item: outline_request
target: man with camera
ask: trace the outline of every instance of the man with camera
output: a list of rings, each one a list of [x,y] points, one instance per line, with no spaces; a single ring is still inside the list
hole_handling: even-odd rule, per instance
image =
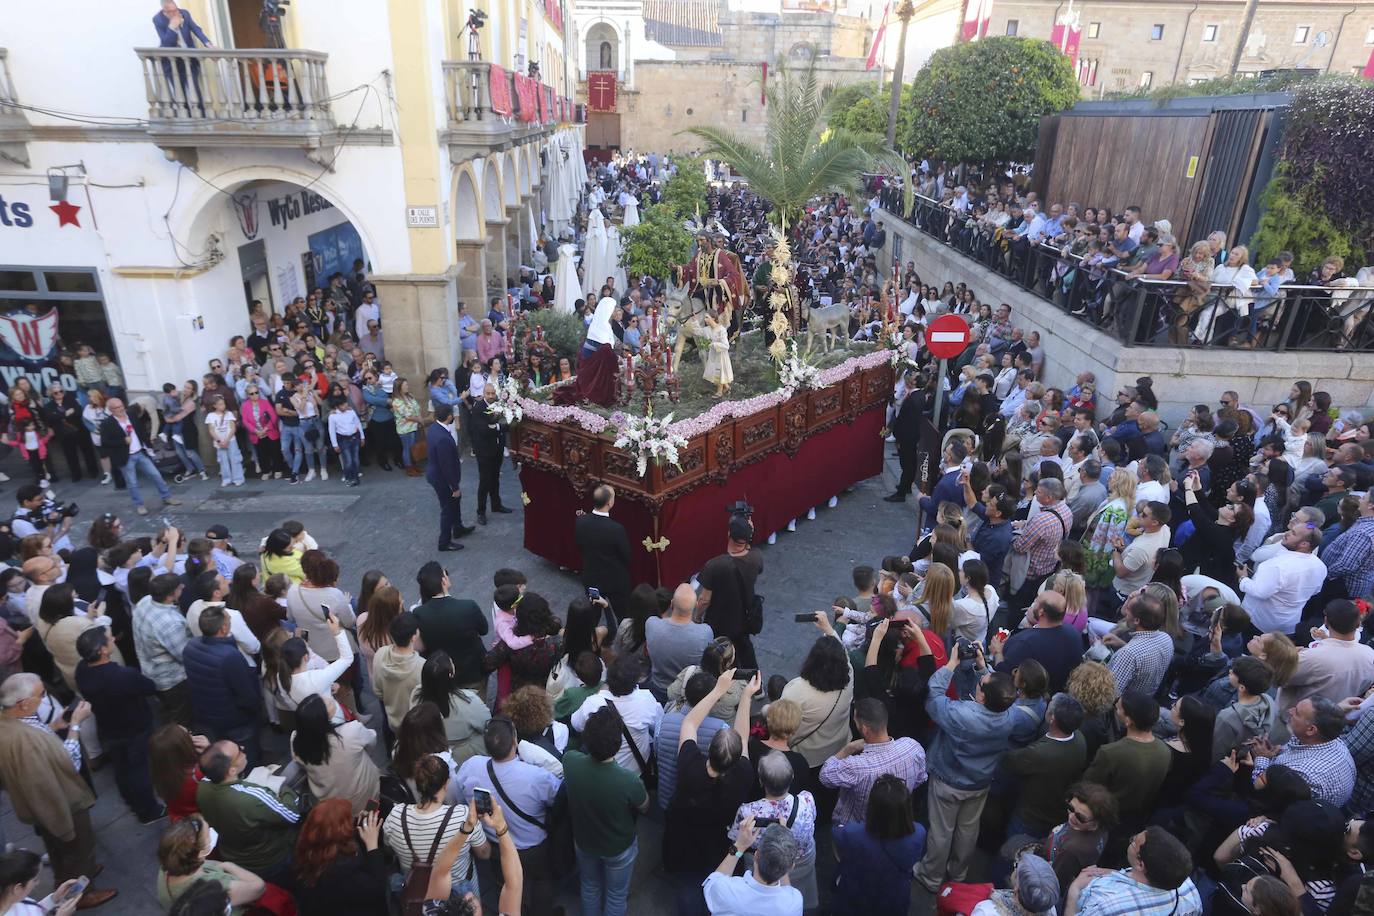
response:
[[[18,506],[11,520],[11,531],[16,540],[35,534],[43,533],[51,537],[54,552],[75,549],[68,535],[79,509],[74,503],[60,504],[48,498],[45,490],[36,484],[26,484],[17,489],[16,496]]]

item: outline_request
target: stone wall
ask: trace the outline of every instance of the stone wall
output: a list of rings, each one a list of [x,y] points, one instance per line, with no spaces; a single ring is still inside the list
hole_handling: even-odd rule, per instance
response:
[[[1367,355],[1317,352],[1275,353],[1241,349],[1196,349],[1123,346],[1114,338],[1068,315],[1052,304],[1034,296],[1007,279],[926,236],[889,213],[884,219],[891,246],[899,239],[901,263],[913,261],[923,283],[941,286],[947,281],[966,283],[980,302],[1011,304],[1015,326],[1040,332],[1046,356],[1043,379],[1047,385],[1068,389],[1078,373],[1087,370],[1096,374],[1098,389],[1109,404],[1115,392],[1145,374],[1153,378],[1162,417],[1175,426],[1195,403],[1215,404],[1223,390],[1237,390],[1243,402],[1261,411],[1286,398],[1293,380],[1308,379],[1316,389],[1330,392],[1336,405],[1368,412],[1374,407],[1374,360]]]
[[[1246,4],[1237,0],[1153,0],[1148,4],[1125,0],[1090,0],[1074,6],[1083,27],[1078,58],[1099,61],[1096,87],[1084,88],[1087,95],[1138,88],[1147,72],[1152,87],[1228,75]],[[1345,75],[1360,72],[1372,50],[1366,39],[1374,22],[1374,2],[1363,0],[1336,3],[1325,0],[1266,0],[1258,5],[1238,70],[1244,74],[1279,68],[1308,67]],[[988,35],[1005,35],[1014,20],[1014,35],[1049,40],[1055,17],[1064,9],[1061,0],[1000,0],[995,4]],[[1325,47],[1313,47],[1319,33],[1327,34]],[[1164,27],[1160,38],[1152,38],[1155,25]]]
[[[700,140],[681,132],[693,126],[711,126],[728,130],[753,142],[762,141],[766,130],[766,108],[761,102],[761,62],[710,61],[635,61],[635,91],[622,90],[619,105],[622,148],[644,151],[685,152],[699,148]],[[818,78],[823,85],[848,83],[874,77],[863,70],[863,59],[821,59],[817,63]]]

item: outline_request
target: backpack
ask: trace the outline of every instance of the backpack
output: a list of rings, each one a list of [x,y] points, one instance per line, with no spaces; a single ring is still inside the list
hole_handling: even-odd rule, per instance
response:
[[[412,865],[406,874],[401,894],[402,912],[407,916],[422,916],[424,903],[427,898],[431,873],[447,826],[453,814],[454,806],[449,806],[446,811],[433,840],[428,856],[423,865],[412,844],[406,816],[409,807],[402,807],[400,821],[405,843],[412,857]]]

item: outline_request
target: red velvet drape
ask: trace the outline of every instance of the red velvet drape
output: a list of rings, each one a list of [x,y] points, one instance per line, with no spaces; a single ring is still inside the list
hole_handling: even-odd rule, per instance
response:
[[[663,504],[656,519],[648,506],[623,494],[616,501],[612,516],[627,528],[632,552],[631,581],[673,585],[687,580],[712,557],[724,551],[728,505],[743,498],[753,506],[757,542],[850,486],[883,471],[882,441],[878,434],[884,422],[884,405],[876,405],[858,416],[852,424],[841,424],[805,441],[794,458],[780,450],[735,472],[723,483],[707,483]],[[576,509],[590,510],[590,497],[577,497],[566,478],[528,465],[521,468],[520,479],[526,496],[524,547],[533,553],[574,571],[582,566],[573,535]],[[669,545],[664,551],[646,551],[643,539],[668,537]]]
[[[594,353],[579,360],[576,376],[572,384],[555,389],[554,400],[558,405],[571,405],[588,401],[608,407],[615,402],[618,362],[610,344],[602,344]]]

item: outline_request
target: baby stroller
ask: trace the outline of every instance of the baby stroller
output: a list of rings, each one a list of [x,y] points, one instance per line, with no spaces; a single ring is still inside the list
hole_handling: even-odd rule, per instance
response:
[[[162,436],[153,436],[147,447],[149,455],[160,472],[179,484],[193,475],[188,475],[177,453],[171,443]]]

